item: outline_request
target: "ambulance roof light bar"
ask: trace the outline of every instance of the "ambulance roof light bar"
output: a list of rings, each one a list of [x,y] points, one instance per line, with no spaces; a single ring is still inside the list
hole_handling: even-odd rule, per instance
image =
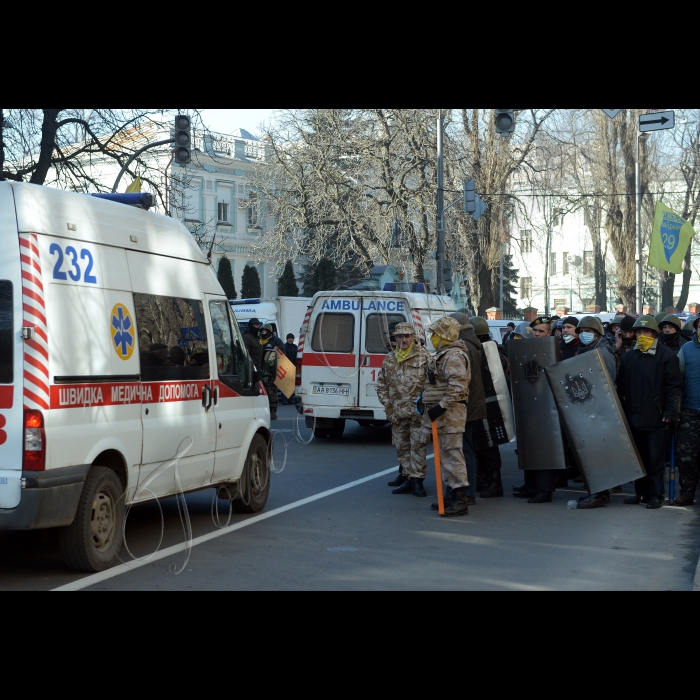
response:
[[[239,305],[254,304],[261,303],[261,298],[249,298],[247,299],[243,299],[229,300],[231,305]]]
[[[93,193],[91,196],[138,207],[146,210],[155,205],[155,198],[152,193],[144,192],[139,193]]]

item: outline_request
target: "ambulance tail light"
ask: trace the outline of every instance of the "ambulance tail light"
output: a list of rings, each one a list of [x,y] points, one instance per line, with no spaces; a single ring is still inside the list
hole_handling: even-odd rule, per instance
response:
[[[296,372],[295,385],[300,387],[302,383],[301,378],[302,363],[302,359],[297,359],[296,362]]]
[[[46,444],[43,414],[37,410],[24,410],[24,444],[23,469],[30,471],[43,471],[45,468]]]
[[[260,393],[259,395],[262,396],[266,396],[268,395],[263,382],[259,380],[258,385]]]

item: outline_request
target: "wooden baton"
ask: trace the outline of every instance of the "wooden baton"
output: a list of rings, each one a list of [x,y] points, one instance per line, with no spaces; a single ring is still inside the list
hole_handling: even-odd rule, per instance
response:
[[[431,425],[434,448],[434,458],[436,474],[437,493],[439,514],[444,515],[444,505],[443,488],[441,474],[440,452],[439,445],[439,441],[437,425],[437,421],[432,421]]]

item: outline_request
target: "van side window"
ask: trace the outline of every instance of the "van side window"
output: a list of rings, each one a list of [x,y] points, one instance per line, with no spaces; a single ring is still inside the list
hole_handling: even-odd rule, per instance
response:
[[[316,352],[338,352],[351,353],[354,348],[354,332],[355,318],[353,314],[337,313],[325,313],[318,314],[315,323],[311,347]]]
[[[134,293],[134,302],[138,331],[142,381],[167,381],[205,379],[210,378],[208,346],[203,303],[197,300]]]
[[[225,385],[234,390],[240,390],[249,386],[247,356],[236,324],[232,322],[229,314],[230,306],[227,300],[216,301],[210,301],[210,311],[216,352],[218,377]],[[235,330],[232,335],[232,324]]]
[[[389,339],[393,332],[396,325],[406,321],[405,317],[400,314],[369,314],[366,320],[366,338],[365,343],[366,351],[370,353],[383,353],[385,354],[391,350]]]
[[[13,294],[12,283],[8,281],[0,280],[0,384],[9,384],[13,383]]]

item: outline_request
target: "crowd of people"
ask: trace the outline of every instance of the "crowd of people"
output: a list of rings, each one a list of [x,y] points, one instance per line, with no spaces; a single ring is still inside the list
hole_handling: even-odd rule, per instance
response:
[[[684,322],[675,314],[633,316],[621,314],[605,325],[596,316],[539,317],[530,322],[512,323],[496,354],[485,352],[486,343],[494,343],[486,320],[456,312],[439,320],[427,328],[436,354],[430,354],[418,339],[413,325],[399,322],[394,330],[395,348],[386,356],[379,379],[377,394],[392,424],[392,435],[400,464],[398,476],[389,483],[394,493],[425,497],[426,449],[436,423],[444,494],[444,517],[465,515],[478,494],[483,498],[503,497],[499,444],[507,443],[498,414],[486,409],[497,399],[493,383],[499,371],[509,377],[508,346],[521,340],[556,337],[559,349],[559,362],[597,351],[616,391],[633,442],[646,474],[634,482],[635,494],[623,501],[628,505],[645,504],[649,510],[663,507],[665,494],[664,472],[674,449],[679,470],[680,494],[675,497],[675,505],[693,505],[699,475],[700,431],[700,342],[698,338],[699,317]],[[513,495],[533,503],[551,502],[554,489],[568,486],[569,479],[585,483],[585,475],[578,470],[575,450],[567,444],[567,464],[560,469],[541,469],[536,465],[524,464],[524,485],[514,487]],[[590,493],[578,501],[579,509],[601,508],[610,503],[610,491]]]

